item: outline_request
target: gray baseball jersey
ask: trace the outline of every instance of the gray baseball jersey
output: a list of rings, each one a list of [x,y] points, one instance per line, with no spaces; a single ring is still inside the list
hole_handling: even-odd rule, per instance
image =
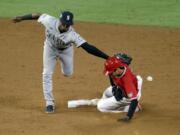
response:
[[[62,73],[66,76],[70,76],[73,72],[73,46],[71,45],[76,45],[74,46],[78,47],[87,41],[81,37],[78,33],[76,33],[74,29],[70,26],[67,32],[60,33],[59,29],[58,28],[61,22],[60,23],[59,19],[54,17],[47,14],[43,14],[39,17],[38,22],[44,25],[45,29],[45,34],[46,38],[44,43],[43,60],[43,87],[44,97],[46,101],[46,105],[54,105],[54,97],[52,91],[52,74],[53,74],[57,59],[59,58],[61,62],[61,69]]]
[[[60,33],[58,27],[60,23],[59,19],[54,17],[47,14],[43,14],[39,17],[38,22],[42,23],[45,27],[46,31],[46,38],[45,43],[50,45],[50,46],[54,47],[58,49],[62,49],[67,48],[72,45],[75,44],[76,47],[78,47],[83,44],[83,43],[87,41],[84,39],[77,33],[75,31],[70,25],[70,27],[68,31],[63,33]]]

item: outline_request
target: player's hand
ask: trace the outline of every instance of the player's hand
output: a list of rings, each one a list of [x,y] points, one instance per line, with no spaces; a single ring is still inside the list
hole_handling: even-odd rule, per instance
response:
[[[119,119],[118,118],[118,122],[123,122],[127,123],[130,122],[130,117],[126,116],[123,117]]]
[[[17,16],[11,20],[15,23],[20,22],[22,21],[22,17],[18,16]]]

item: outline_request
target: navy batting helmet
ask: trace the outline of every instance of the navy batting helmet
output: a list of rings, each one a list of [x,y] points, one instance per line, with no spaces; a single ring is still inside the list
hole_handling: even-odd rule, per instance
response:
[[[68,25],[73,25],[73,13],[72,13],[68,11],[63,11],[60,16],[60,19],[61,23]]]

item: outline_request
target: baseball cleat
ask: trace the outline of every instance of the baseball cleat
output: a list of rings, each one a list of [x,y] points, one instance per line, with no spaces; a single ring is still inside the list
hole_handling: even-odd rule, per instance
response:
[[[52,105],[48,105],[47,107],[46,105],[46,109],[45,112],[48,113],[54,113],[55,107]]]

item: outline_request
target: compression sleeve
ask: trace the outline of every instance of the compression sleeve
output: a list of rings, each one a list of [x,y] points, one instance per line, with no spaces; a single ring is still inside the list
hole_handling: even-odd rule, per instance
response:
[[[111,76],[109,74],[109,78],[111,86],[115,86],[115,85]]]
[[[22,20],[37,20],[41,14],[40,13],[37,13],[33,14],[29,14],[22,16],[21,15]]]
[[[82,47],[84,50],[93,55],[99,57],[106,59],[109,57],[109,56],[94,46],[89,44],[86,42],[84,43],[79,47]]]
[[[132,100],[128,111],[127,116],[131,119],[132,118],[138,104],[138,100],[137,99],[133,99],[135,100]]]

